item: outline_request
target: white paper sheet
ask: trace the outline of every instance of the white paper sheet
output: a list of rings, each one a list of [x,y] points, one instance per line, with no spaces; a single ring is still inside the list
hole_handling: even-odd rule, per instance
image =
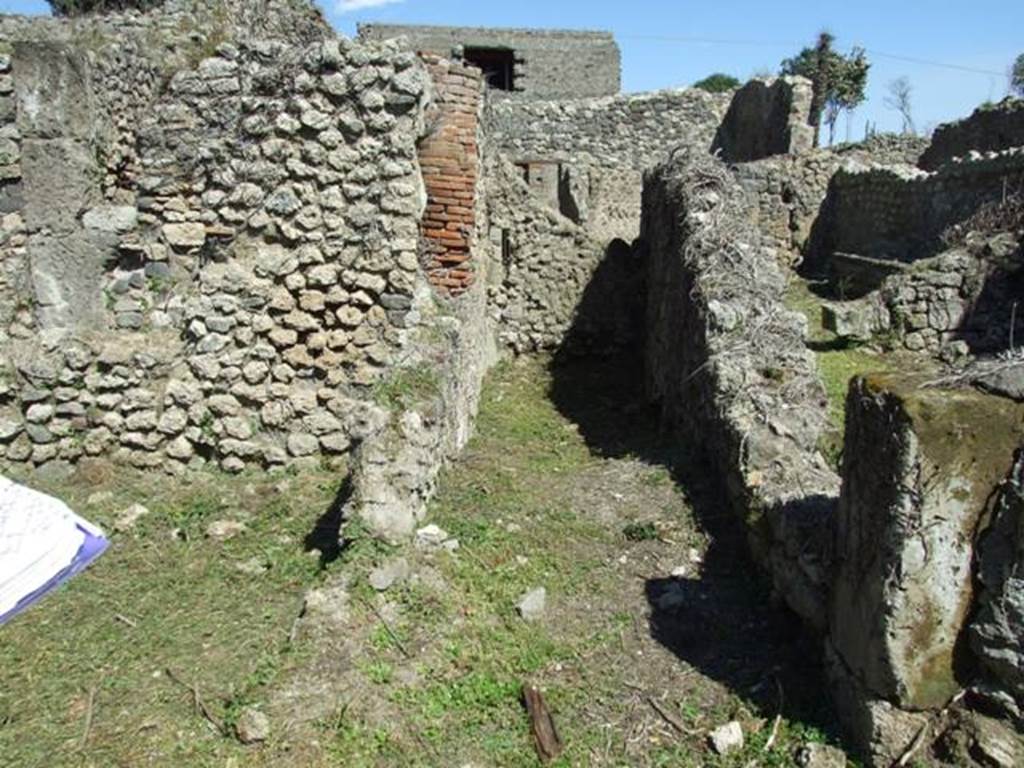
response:
[[[57,499],[0,477],[0,617],[14,609],[20,601],[43,587],[71,565],[86,539],[86,534],[79,525],[101,536],[99,531],[73,514],[65,504]]]

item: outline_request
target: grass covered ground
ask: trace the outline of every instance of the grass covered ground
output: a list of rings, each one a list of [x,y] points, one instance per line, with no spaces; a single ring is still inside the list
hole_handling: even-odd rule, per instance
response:
[[[276,477],[199,475],[182,480],[98,469],[42,485],[103,524],[129,504],[138,501],[152,509],[93,569],[0,632],[0,756],[10,766],[539,766],[519,696],[524,681],[542,687],[567,748],[559,766],[793,766],[799,746],[825,739],[831,720],[819,697],[817,660],[790,616],[774,609],[712,493],[681,468],[686,448],[662,442],[621,364],[553,366],[534,360],[500,365],[486,384],[476,436],[459,461],[445,472],[428,518],[460,541],[456,551],[387,548],[350,531],[351,544],[327,567],[303,545],[340,490],[340,477],[323,469]],[[230,728],[246,706],[258,706],[271,716],[271,739],[261,746],[243,747]],[[304,592],[312,587],[334,596],[339,624],[328,628],[297,624]],[[721,758],[707,748],[707,733],[735,718],[747,735],[744,749]],[[412,576],[382,593],[368,585],[372,568],[404,556]],[[526,624],[514,609],[523,592],[543,585],[548,603],[540,621]],[[248,530],[224,543],[202,536],[209,520],[245,520]],[[225,733],[218,732],[196,706],[196,692]]]
[[[128,533],[113,533],[109,551],[84,574],[0,630],[0,764],[7,766],[66,766],[223,765],[232,754],[245,765],[242,748],[214,732],[209,723],[196,713],[195,693],[228,728],[242,706],[291,665],[303,661],[289,650],[288,635],[302,605],[303,592],[326,577],[315,554],[305,552],[304,539],[338,493],[337,474],[314,470],[300,475],[226,477],[216,473],[198,473],[179,479],[94,464],[65,479],[19,478],[58,496],[109,531],[121,511],[136,502],[151,510]],[[216,542],[203,536],[208,524],[218,519],[243,521],[248,530],[228,541]]]
[[[808,345],[815,353],[821,378],[828,398],[829,419],[831,428],[823,440],[822,450],[836,463],[841,452],[845,427],[845,403],[850,381],[856,376],[872,372],[882,373],[897,370],[899,365],[899,356],[886,354],[871,346],[843,342],[822,325],[822,298],[813,291],[807,281],[794,275],[791,280],[786,297],[788,307],[805,315],[808,321]]]

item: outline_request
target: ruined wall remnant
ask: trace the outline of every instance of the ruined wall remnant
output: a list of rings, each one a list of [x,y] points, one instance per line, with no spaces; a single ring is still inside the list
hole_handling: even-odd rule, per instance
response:
[[[830,149],[838,158],[855,160],[863,164],[872,163],[883,165],[917,165],[922,154],[930,145],[929,139],[923,136],[903,134],[884,133],[871,135],[863,141],[838,145]]]
[[[20,209],[28,239],[26,245],[27,271],[36,308],[36,318],[41,329],[97,326],[101,310],[100,277],[105,262],[114,252],[110,235],[84,226],[77,215],[81,207],[95,206],[102,202],[100,179],[95,168],[95,149],[98,143],[99,105],[94,94],[87,57],[63,44],[21,43],[14,46],[11,62],[14,80],[15,124],[20,145]]]
[[[954,650],[973,603],[972,548],[983,524],[991,491],[1007,476],[1014,451],[1024,433],[1024,410],[1010,401],[966,390],[917,389],[918,381],[900,382],[875,376],[856,381],[849,394],[847,438],[836,540],[838,559],[832,602],[832,645],[858,683],[877,697],[911,710],[940,709],[959,691]]]
[[[1016,317],[1011,305],[1019,298],[1019,290],[1024,274],[1024,256],[1019,241],[1008,233],[986,239],[980,238],[962,247],[952,249],[934,258],[915,263],[907,270],[887,279],[879,291],[881,301],[889,313],[891,329],[908,350],[936,353],[957,342],[973,353],[1000,352],[1009,348],[1012,339],[1024,332],[1024,318]]]
[[[428,117],[429,133],[419,143],[418,156],[427,196],[422,231],[425,265],[431,283],[454,296],[461,293],[471,284],[474,274],[470,257],[474,243],[477,206],[477,192],[480,181],[479,118],[482,97],[480,72],[477,68],[426,55],[425,60],[436,89],[435,102]]]
[[[481,92],[478,69],[432,58],[429,66],[393,42],[354,43],[334,36],[312,4],[168,1],[161,12],[33,21],[0,19],[0,40],[14,51],[0,58],[0,208],[2,358],[7,375],[0,393],[0,450],[3,460],[41,465],[103,455],[133,466],[175,472],[212,463],[225,471],[344,459],[352,480],[345,515],[361,517],[373,532],[394,542],[409,536],[425,511],[439,468],[468,441],[483,374],[495,355],[485,304],[484,260],[474,263],[479,163],[477,128]]]
[[[749,221],[749,201],[721,162],[691,151],[647,176],[645,185],[642,236],[648,256],[645,376],[649,394],[659,402],[666,421],[677,428],[682,438],[700,445],[735,514],[748,522],[754,556],[769,570],[780,594],[810,625],[825,628],[833,509],[839,481],[818,453],[817,442],[825,423],[824,394],[811,353],[803,345],[804,321],[782,305],[785,279],[771,251],[764,248]]]
[[[607,244],[592,237],[586,230],[535,197],[515,166],[502,157],[491,157],[486,175],[488,216],[492,262],[490,269],[489,305],[502,344],[520,353],[556,349],[561,346],[574,325],[579,339],[586,337],[591,340],[603,335],[603,325],[597,318],[612,322],[612,306],[606,306],[593,319],[594,325],[581,317],[591,317],[579,306],[604,258]],[[623,295],[628,295],[628,288],[623,285]]]
[[[986,237],[981,233],[971,233],[967,242],[933,257],[903,267],[886,278],[878,290],[857,300],[831,304],[826,311],[826,325],[841,336],[865,341],[883,333],[910,351],[942,356],[1004,352],[1011,348],[1012,340],[1024,334],[1024,319],[1013,310],[1024,276],[1024,254],[1019,237],[1008,231]]]
[[[919,165],[923,170],[934,171],[955,158],[965,158],[974,153],[986,153],[1024,146],[1024,100],[1010,97],[997,104],[979,107],[969,118],[939,126],[933,135],[931,144],[920,158]]]
[[[597,163],[621,165],[641,170],[663,161],[672,149],[682,146],[709,148],[728,106],[730,94],[711,94],[698,88],[586,99],[579,98],[532,102],[500,102],[492,104],[487,113],[486,130],[490,142],[514,160],[540,158],[565,161],[587,156]]]
[[[569,30],[497,29],[406,25],[360,24],[359,37],[368,41],[403,37],[413,50],[446,58],[460,58],[483,69],[490,96],[495,99],[531,100],[605,96],[618,93],[620,88],[620,51],[611,33]]]
[[[932,174],[905,166],[845,166],[835,174],[822,215],[815,225],[812,259],[816,265],[827,268],[828,256],[836,252],[906,262],[935,255],[942,250],[942,235],[950,228],[966,220],[984,204],[1001,200],[1024,180],[1024,149],[1011,149],[978,159],[949,163]]]
[[[849,391],[842,485],[818,454],[817,441],[825,422],[824,400],[813,362],[807,355],[803,324],[782,306],[785,279],[772,249],[765,246],[751,222],[754,203],[726,168],[712,158],[682,154],[646,177],[642,239],[646,253],[645,374],[648,390],[681,438],[698,445],[732,510],[745,522],[753,554],[770,576],[778,594],[822,639],[833,701],[851,743],[874,766],[892,765],[913,748],[928,756],[981,732],[1005,735],[1010,766],[1023,756],[1012,733],[963,703],[965,687],[991,712],[994,707],[1018,718],[1022,657],[1016,640],[1020,559],[1013,457],[1024,436],[1024,411],[1019,403],[969,390],[932,390],[921,382],[869,377],[856,382]],[[984,588],[979,619],[975,563],[980,563]],[[1001,495],[993,535],[983,534],[991,522],[991,501]],[[977,659],[965,654],[970,634]],[[979,658],[987,671],[978,676]]]
[[[7,459],[37,463],[110,453],[138,466],[174,468],[209,459],[230,470],[347,453],[360,437],[371,386],[405,363],[426,296],[418,259],[419,227],[425,199],[416,150],[424,125],[429,76],[414,56],[386,43],[355,47],[343,40],[295,46],[279,41],[218,45],[217,54],[176,73],[160,92],[145,78],[129,99],[136,117],[130,133],[118,130],[106,98],[91,95],[111,88],[69,36],[70,42],[17,44],[10,65],[14,88],[8,111],[17,122],[17,176],[4,191],[11,211],[4,219],[9,359],[16,374],[4,410]],[[110,175],[108,147],[130,147],[122,174]],[[113,49],[122,69],[147,61],[141,51]],[[44,89],[49,98],[38,108],[41,79],[61,84]],[[75,191],[66,204],[42,191]],[[66,313],[91,309],[92,323]],[[89,273],[73,281],[61,265]],[[38,333],[52,333],[40,349]]]
[[[488,206],[497,267],[491,289],[493,312],[503,342],[519,352],[566,347],[576,349],[614,348],[639,339],[637,315],[644,278],[644,262],[632,245],[639,233],[643,169],[664,160],[678,146],[697,146],[708,149],[729,98],[696,90],[643,95],[541,102],[496,102],[488,105],[485,122],[489,153],[500,158],[488,180]]]
[[[634,318],[638,286],[643,282],[643,266],[631,246],[639,233],[642,170],[665,159],[678,146],[709,147],[729,98],[695,89],[640,95],[554,101],[493,101],[486,106],[484,126],[489,154],[495,158],[488,175],[488,205],[495,270],[491,285],[493,311],[502,341],[517,351],[551,350],[565,344],[578,349],[619,346],[637,337]]]
[[[812,150],[814,143],[814,132],[808,121],[812,97],[811,82],[802,77],[783,77],[772,80],[753,79],[735,93],[726,114],[716,133],[712,148],[725,162],[736,163],[747,162],[781,154],[799,154]]]
[[[733,170],[737,180],[756,204],[751,206],[752,219],[765,243],[779,250],[782,261],[790,265],[801,259],[827,194],[832,177],[841,164],[841,160],[828,150],[816,150],[799,155],[784,155],[736,165]]]
[[[470,285],[463,294],[442,311],[436,309],[424,318],[424,332],[404,363],[390,372],[394,386],[407,390],[412,382],[421,382],[399,409],[366,408],[362,434],[355,437],[351,493],[344,510],[347,519],[360,518],[376,536],[396,544],[409,539],[426,516],[427,506],[435,491],[439,472],[446,462],[456,457],[472,435],[484,375],[499,355],[486,309],[487,293],[483,280]]]

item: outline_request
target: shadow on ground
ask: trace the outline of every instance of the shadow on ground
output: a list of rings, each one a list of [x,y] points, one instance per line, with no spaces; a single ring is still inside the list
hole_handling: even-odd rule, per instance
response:
[[[668,468],[692,506],[697,522],[712,542],[704,556],[699,578],[677,578],[658,575],[647,578],[644,591],[650,607],[649,630],[652,637],[688,665],[731,690],[768,720],[778,715],[835,734],[834,718],[822,699],[823,685],[820,646],[803,628],[799,618],[774,602],[769,586],[748,555],[742,524],[727,510],[722,493],[714,487],[697,445],[684,445],[670,435],[643,394],[643,363],[635,352],[595,357],[577,357],[562,353],[553,360],[550,395],[558,410],[575,424],[594,455],[613,458],[632,457]]]
[[[324,568],[339,559],[350,542],[343,538],[341,531],[344,520],[344,508],[353,492],[351,476],[347,474],[334,499],[328,508],[318,519],[303,541],[304,552],[319,551],[320,568]]]

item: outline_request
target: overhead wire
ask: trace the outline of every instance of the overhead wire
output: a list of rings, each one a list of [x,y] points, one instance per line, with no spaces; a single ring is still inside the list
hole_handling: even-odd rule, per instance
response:
[[[680,43],[689,43],[715,45],[732,45],[758,47],[772,47],[793,49],[801,47],[802,43],[792,42],[757,40],[736,40],[690,36],[648,35],[616,35],[621,40],[638,40]],[[991,70],[959,64],[884,52],[874,49],[862,49],[870,56],[947,69],[988,76],[1005,77],[1005,72]]]

